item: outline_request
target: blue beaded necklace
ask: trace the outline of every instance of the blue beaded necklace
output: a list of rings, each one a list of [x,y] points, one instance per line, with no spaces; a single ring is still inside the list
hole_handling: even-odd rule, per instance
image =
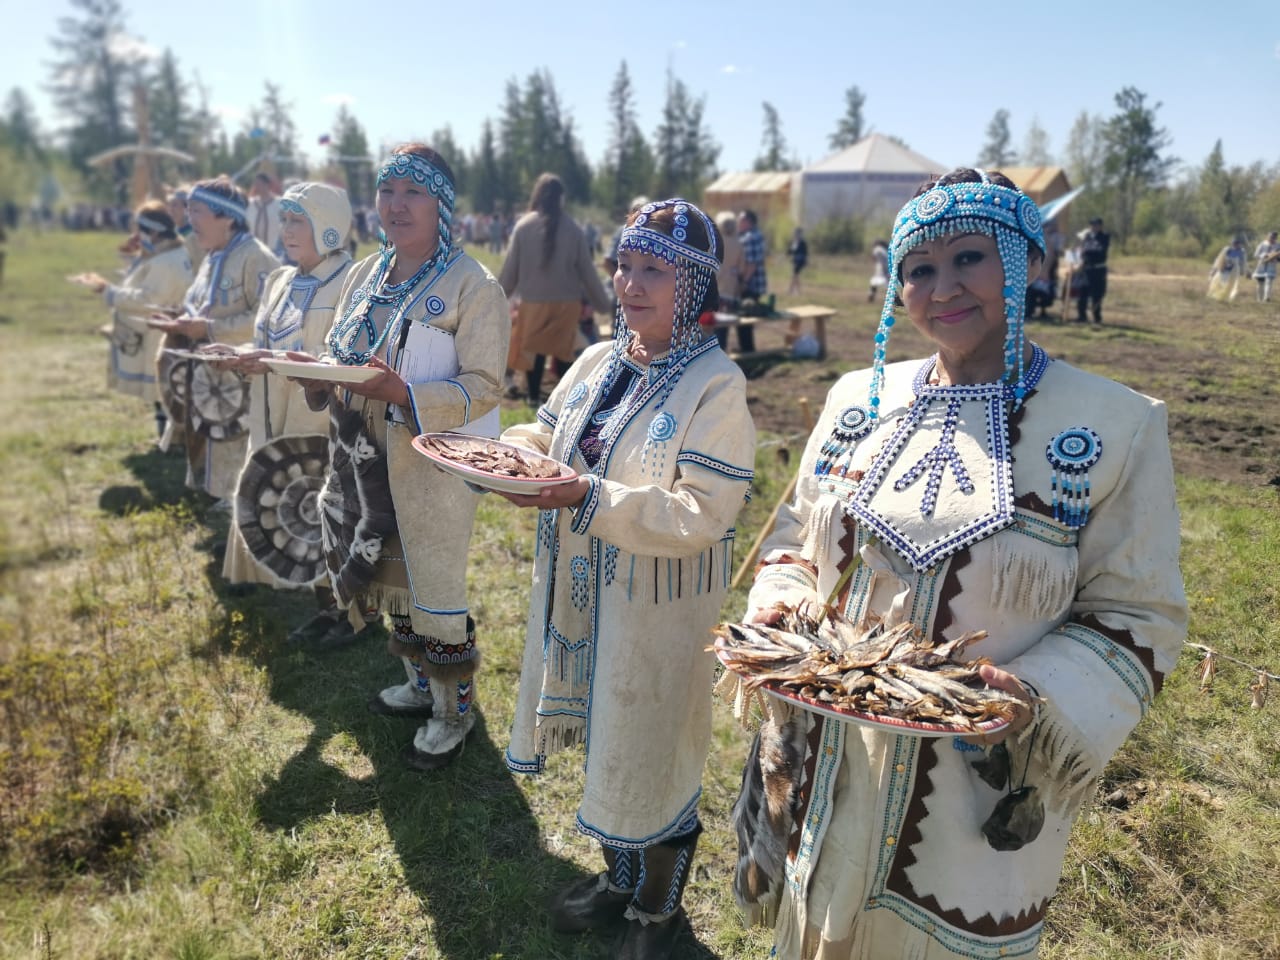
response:
[[[347,310],[331,332],[328,341],[329,353],[344,365],[363,365],[380,352],[392,330],[400,326],[407,311],[420,297],[410,299],[409,295],[433,269],[439,267],[439,272],[421,292],[425,293],[448,268],[450,262],[442,262],[442,249],[438,245],[436,252],[421,265],[409,279],[395,284],[385,283],[391,267],[393,248],[387,248],[382,252],[377,272],[368,285],[360,288],[353,294]],[[391,306],[390,316],[380,333],[371,317],[374,306]],[[364,351],[356,350],[355,345],[363,332],[370,347]]]

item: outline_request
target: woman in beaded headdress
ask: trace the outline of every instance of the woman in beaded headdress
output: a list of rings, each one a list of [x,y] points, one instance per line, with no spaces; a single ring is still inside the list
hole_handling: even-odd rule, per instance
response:
[[[249,233],[245,217],[247,199],[228,177],[224,176],[195,183],[188,197],[188,215],[197,243],[207,252],[183,301],[181,317],[155,325],[170,335],[186,338],[199,345],[240,343],[250,339],[260,297],[267,275],[280,265],[275,255]],[[205,436],[192,425],[193,403],[186,403],[183,435],[188,459],[188,486],[203,490],[223,502],[228,510],[245,454],[247,436],[240,431],[219,439]],[[171,345],[191,346],[185,341],[170,340]]]
[[[134,259],[121,283],[112,284],[96,273],[81,274],[76,280],[102,296],[112,311],[112,322],[109,334],[108,383],[116,390],[152,403],[161,434],[166,420],[164,411],[159,403],[156,376],[156,360],[164,334],[147,324],[147,317],[161,310],[177,310],[192,279],[192,266],[176,231],[175,225],[163,202],[153,200],[143,203],[134,213],[135,230],[120,251]]]
[[[392,631],[388,649],[404,663],[407,681],[381,691],[368,702],[373,713],[429,718],[403,752],[407,764],[422,771],[440,768],[457,756],[474,726],[473,677],[481,659],[467,605],[466,560],[478,497],[462,481],[440,471],[411,447],[412,438],[426,432],[460,431],[496,437],[510,323],[507,300],[493,274],[465,253],[453,234],[454,181],[451,169],[441,155],[423,143],[397,146],[377,174],[377,210],[386,239],[381,250],[356,264],[345,279],[334,324],[326,339],[327,354],[339,364],[374,367],[379,375],[333,394],[311,390],[309,400],[344,402],[363,416],[368,443],[385,453],[396,535],[381,543],[363,546],[377,555],[371,584],[350,606],[353,621],[378,608],[390,615]]]
[[[908,620],[928,643],[980,629],[989,635],[968,653],[989,658],[981,677],[1022,700],[1013,724],[988,738],[907,736],[777,705],[763,723],[750,753],[735,817],[741,849],[734,891],[747,909],[775,924],[776,955],[783,958],[1022,957],[1035,956],[1073,820],[1104,766],[1150,706],[1184,639],[1187,613],[1179,567],[1177,512],[1164,404],[1053,359],[1023,336],[1025,288],[1040,266],[1044,249],[1038,208],[1005,177],[962,168],[928,185],[898,213],[889,250],[889,284],[870,369],[848,374],[834,385],[803,457],[795,501],[780,514],[749,597],[748,619],[775,621],[774,604],[815,608],[829,601],[847,618],[892,626]],[[927,359],[887,363],[896,302],[937,351]]]
[[[520,506],[540,509],[525,653],[508,763],[515,772],[539,773],[549,753],[582,743],[588,747],[586,789],[577,816],[578,829],[601,843],[607,870],[554,896],[551,922],[563,932],[601,928],[626,918],[621,958],[667,957],[686,920],[680,903],[701,826],[697,815],[701,774],[709,743],[713,661],[704,650],[731,578],[734,523],[753,477],[754,433],[742,373],[698,322],[719,303],[715,278],[723,253],[718,232],[708,217],[690,202],[676,199],[647,204],[631,215],[621,235],[614,286],[619,302],[613,342],[593,345],[574,363],[530,424],[509,429],[502,438],[557,458],[580,472],[577,481],[531,496],[503,495]]]
[[[345,190],[324,183],[304,182],[290,187],[280,199],[280,242],[293,265],[280,267],[268,277],[253,331],[252,349],[243,349],[227,365],[248,377],[251,394],[246,465],[265,444],[286,437],[314,437],[322,453],[328,430],[328,413],[310,409],[300,384],[274,374],[262,360],[280,351],[299,351],[312,355],[322,354],[344,280],[353,263],[345,245],[351,222],[351,207]],[[237,496],[237,510],[228,539],[222,575],[232,583],[263,583],[286,588],[311,587],[310,579],[300,583],[282,577],[281,572],[256,561],[240,530],[242,523],[252,520],[239,512],[249,504]],[[310,640],[335,633],[348,636],[353,628],[337,609],[325,578],[315,588],[321,612],[291,637]],[[306,576],[312,565],[278,566],[299,571],[295,576]]]

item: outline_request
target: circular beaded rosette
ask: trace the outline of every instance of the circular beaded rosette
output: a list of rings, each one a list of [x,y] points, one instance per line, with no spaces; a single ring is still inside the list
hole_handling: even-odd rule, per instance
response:
[[[1086,427],[1077,427],[1065,430],[1052,439],[1046,449],[1046,459],[1055,469],[1071,473],[1077,473],[1095,465],[1100,458],[1102,450],[1102,442],[1097,433]]]
[[[284,582],[301,586],[312,585],[327,575],[323,552],[319,497],[328,463],[328,440],[322,435],[281,437],[262,446],[248,460],[239,479],[235,507],[238,527],[249,551],[258,563]]]
[[[333,590],[341,605],[346,606],[372,581],[384,540],[396,532],[395,513],[390,491],[386,457],[369,434],[362,413],[336,404],[330,407],[329,466],[319,498],[324,557]]]
[[[191,408],[191,421],[196,431],[214,440],[228,440],[239,436],[247,430],[250,405],[250,391],[248,379],[236,371],[215,369],[212,364],[191,362],[188,386],[188,395]]]

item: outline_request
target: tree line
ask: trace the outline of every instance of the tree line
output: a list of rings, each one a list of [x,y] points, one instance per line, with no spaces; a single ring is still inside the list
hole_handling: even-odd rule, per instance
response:
[[[131,165],[127,156],[94,166],[89,159],[112,147],[138,142],[143,114],[150,142],[188,153],[195,161],[156,160],[156,172],[163,183],[247,170],[264,160],[284,176],[322,178],[346,184],[356,206],[372,202],[372,157],[366,132],[347,106],[339,106],[318,163],[301,149],[289,104],[279,86],[267,80],[261,100],[249,108],[239,128],[230,131],[209,106],[208,90],[198,80],[186,80],[171,49],[156,57],[130,41],[122,0],[71,0],[72,14],[59,19],[47,87],[66,124],[55,139],[41,130],[30,99],[20,87],[9,92],[0,117],[0,200],[30,201],[51,169],[95,200],[123,202]],[[608,90],[609,138],[603,157],[593,166],[548,69],[509,80],[495,114],[483,122],[477,144],[465,149],[446,125],[427,138],[453,165],[459,193],[469,209],[483,212],[520,210],[538,173],[552,169],[562,177],[570,200],[621,214],[635,195],[697,197],[718,174],[719,146],[705,117],[705,101],[668,69],[659,124],[649,135],[640,127],[631,75],[624,59]],[[975,164],[985,167],[1061,165],[1074,186],[1086,186],[1073,211],[1073,220],[1103,215],[1121,243],[1137,237],[1170,253],[1201,253],[1235,234],[1257,235],[1280,223],[1280,165],[1226,166],[1220,141],[1200,166],[1187,166],[1168,153],[1172,138],[1158,120],[1160,105],[1132,86],[1115,94],[1116,113],[1106,117],[1080,113],[1059,156],[1053,155],[1048,134],[1033,117],[1020,149],[1013,147],[1009,110],[998,110],[987,126],[985,142]],[[787,143],[779,109],[764,101],[756,171],[786,171],[800,166]],[[833,151],[852,145],[874,129],[865,120],[866,95],[851,85],[828,142]]]

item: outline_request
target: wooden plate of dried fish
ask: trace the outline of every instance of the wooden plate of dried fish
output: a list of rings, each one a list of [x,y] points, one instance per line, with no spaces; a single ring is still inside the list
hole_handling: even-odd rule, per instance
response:
[[[723,623],[714,629],[716,639],[711,649],[726,668],[742,676],[748,692],[757,690],[826,716],[903,735],[926,737],[963,736],[994,733],[1011,724],[1022,701],[1001,690],[989,688],[977,673],[986,658],[964,659],[965,648],[985,636],[983,632],[968,633],[938,645],[927,644],[909,622],[888,629],[876,624],[858,626],[834,616],[817,622],[787,611],[777,626],[754,623]]]
[[[412,446],[443,470],[482,488],[503,492],[534,494],[545,488],[571,482],[578,477],[577,472],[565,464],[527,449],[487,438],[446,432],[424,434],[414,438]]]

